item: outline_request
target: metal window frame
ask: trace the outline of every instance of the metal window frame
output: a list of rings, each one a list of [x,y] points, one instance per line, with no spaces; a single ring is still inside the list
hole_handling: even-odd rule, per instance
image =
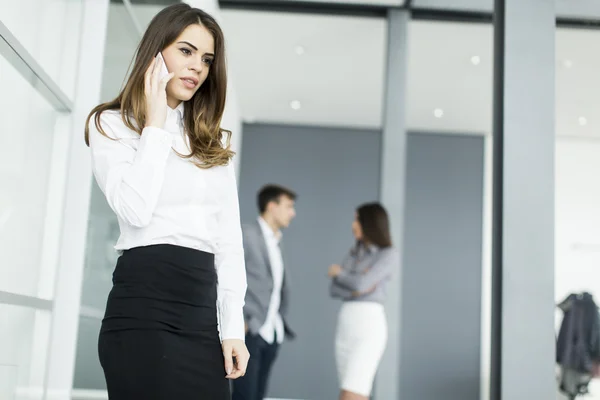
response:
[[[51,300],[25,295],[4,291],[0,291],[0,305],[11,305],[24,307],[41,310],[52,311],[53,309],[53,301]]]
[[[131,20],[140,39],[143,35],[144,30],[143,30],[141,25],[135,14],[131,0],[122,0],[122,2]]]
[[[45,98],[46,98],[56,111],[63,112],[70,112],[73,108],[73,102],[60,88],[56,82],[52,79],[21,43],[10,31],[7,26],[0,21],[0,53],[30,84],[35,89]]]

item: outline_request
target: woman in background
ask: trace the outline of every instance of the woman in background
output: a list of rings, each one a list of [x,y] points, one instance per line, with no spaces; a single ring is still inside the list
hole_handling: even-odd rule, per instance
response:
[[[385,286],[392,274],[399,266],[399,256],[397,250],[392,247],[387,211],[378,203],[369,203],[360,206],[356,211],[352,227],[353,234],[356,239],[356,243],[342,264],[330,266],[328,275],[331,279],[331,296],[345,300],[339,313],[335,343],[336,362],[341,390],[339,400],[369,400],[375,375],[387,341],[387,324],[383,303],[385,299]]]
[[[132,72],[118,98],[94,108],[89,115],[85,135],[91,150],[93,173],[119,223],[120,236],[115,248],[121,253],[113,274],[113,287],[109,295],[99,337],[98,350],[110,400],[230,400],[229,380],[244,376],[249,356],[244,341],[243,307],[246,288],[246,280],[237,189],[229,140],[231,133],[220,127],[227,86],[223,32],[215,20],[207,13],[182,3],[164,8],[151,21],[139,45]]]

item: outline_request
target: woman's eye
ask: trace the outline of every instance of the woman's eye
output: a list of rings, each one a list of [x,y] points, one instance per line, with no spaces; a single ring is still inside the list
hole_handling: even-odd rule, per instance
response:
[[[184,54],[189,55],[191,54],[191,51],[190,50],[186,48],[181,48],[183,49],[180,49]]]
[[[214,60],[210,58],[206,58],[208,59],[204,59],[204,61],[208,66],[209,64],[209,66],[213,64]]]

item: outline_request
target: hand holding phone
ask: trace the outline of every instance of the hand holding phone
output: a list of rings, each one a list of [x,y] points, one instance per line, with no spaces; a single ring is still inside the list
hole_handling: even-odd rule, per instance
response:
[[[160,63],[160,67],[159,80],[161,80],[168,75],[169,75],[169,71],[168,70],[162,54],[160,51],[157,56],[158,62]]]
[[[151,126],[163,129],[166,118],[167,104],[167,99],[166,88],[169,81],[174,75],[174,73],[169,73],[161,53],[158,53],[148,68],[145,75],[145,88],[144,86],[146,101],[146,117],[145,126]]]

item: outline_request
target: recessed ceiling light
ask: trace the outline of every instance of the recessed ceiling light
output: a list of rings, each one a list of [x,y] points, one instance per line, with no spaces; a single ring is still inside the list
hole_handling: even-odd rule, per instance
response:
[[[303,46],[299,45],[295,47],[295,53],[298,55],[303,55],[305,52],[305,48]]]
[[[442,109],[438,108],[434,110],[434,115],[436,118],[440,118],[443,117],[444,113],[444,111]]]
[[[471,63],[474,65],[479,65],[481,61],[481,58],[478,56],[475,56],[471,57]]]
[[[578,120],[580,125],[583,126],[587,125],[587,119],[584,117],[579,117],[579,119]]]
[[[299,110],[301,108],[301,104],[300,101],[296,100],[294,100],[290,102],[290,107],[294,110]]]
[[[566,60],[563,60],[563,66],[566,68],[571,68],[573,65],[573,61],[568,59],[564,59]]]

